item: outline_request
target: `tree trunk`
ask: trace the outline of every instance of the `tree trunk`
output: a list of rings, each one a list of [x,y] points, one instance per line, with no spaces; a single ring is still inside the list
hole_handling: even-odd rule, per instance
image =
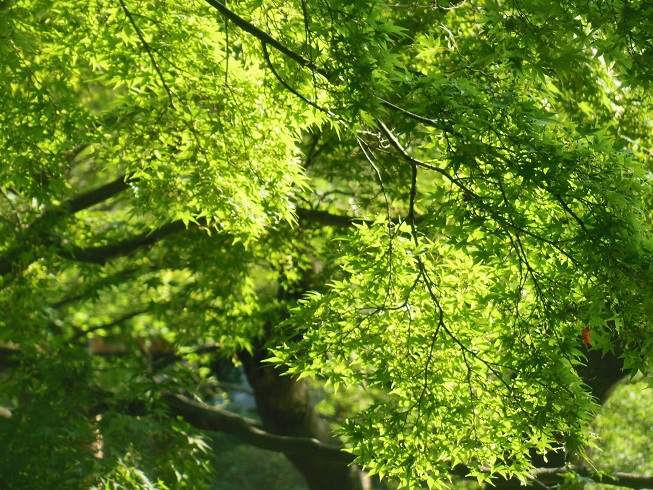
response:
[[[258,411],[265,429],[271,433],[287,436],[314,438],[330,444],[338,444],[331,434],[327,425],[315,411],[314,404],[305,381],[298,381],[290,376],[283,376],[280,370],[261,362],[266,356],[264,351],[259,350],[252,356],[246,353],[240,355],[249,382],[253,389]],[[310,455],[285,455],[303,476],[311,490],[363,490],[362,474],[358,467],[324,461]]]

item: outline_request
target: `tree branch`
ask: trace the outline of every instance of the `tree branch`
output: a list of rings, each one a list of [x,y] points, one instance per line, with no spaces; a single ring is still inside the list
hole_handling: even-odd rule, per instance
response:
[[[296,208],[295,212],[300,220],[323,225],[338,227],[352,227],[357,224],[364,224],[370,226],[375,222],[373,220],[345,215],[337,215],[324,211],[301,208]],[[419,223],[424,220],[424,216],[415,216],[415,224]],[[396,218],[392,218],[391,221],[396,224],[401,222],[403,219]]]
[[[0,348],[0,372],[5,369],[19,367],[21,363],[21,351],[17,348],[6,345],[2,345]]]
[[[325,461],[350,464],[354,461],[354,456],[333,445],[324,443],[316,439],[297,437],[278,436],[261,430],[256,422],[226,411],[203,405],[181,395],[174,395],[169,393],[162,396],[173,414],[183,417],[187,422],[199,429],[225,433],[233,436],[243,442],[262,449],[289,454],[311,455]],[[552,468],[536,468],[530,475],[532,479],[540,483],[553,484],[563,483],[570,474],[589,479],[597,483],[636,489],[653,488],[653,476],[617,472],[605,474],[584,467],[574,466]],[[469,468],[461,465],[453,469],[452,474],[469,479]],[[515,483],[519,480],[505,480],[505,485]],[[500,487],[504,482],[495,480],[494,484]]]
[[[183,417],[189,423],[199,429],[225,433],[234,436],[243,442],[262,449],[291,454],[316,457],[326,461],[345,464],[352,464],[354,456],[333,445],[328,444],[312,438],[292,437],[275,435],[260,429],[254,425],[254,422],[235,414],[222,410],[202,405],[183,396],[168,393],[163,395],[164,400],[173,414]]]
[[[91,207],[104,201],[128,189],[130,180],[124,173],[112,181],[98,188],[85,193],[66,202],[62,206],[68,213],[73,214]]]
[[[147,313],[148,310],[138,310],[126,314],[105,324],[97,325],[84,330],[81,329],[77,330],[70,340],[72,342],[81,338],[87,336],[91,333],[95,332],[102,329],[110,329],[130,319],[142,314]]]
[[[161,82],[163,87],[167,94],[172,108],[175,109],[173,94],[171,90],[166,82],[162,72],[155,59],[151,47],[144,37],[142,32],[129,9],[127,7],[123,0],[119,0],[119,3],[123,11],[134,29],[156,72]]]
[[[410,156],[406,150],[387,126],[382,121],[377,121],[380,128],[386,137],[391,146],[398,151],[402,159],[403,159],[412,166],[415,166],[434,171],[439,173],[443,176],[450,182],[458,187],[467,195],[479,199],[479,196],[475,194],[472,190],[462,184],[459,179],[452,176],[446,170],[416,159]]]
[[[616,472],[612,473],[597,471],[585,467],[568,465],[560,467],[546,468],[535,468],[527,478],[532,483],[539,486],[546,486],[560,484],[575,478],[582,478],[591,480],[596,483],[606,485],[637,489],[653,488],[653,476]],[[518,478],[499,478],[492,481],[492,485],[497,488],[508,486],[512,488],[516,485],[524,485]],[[468,466],[462,465],[457,465],[450,474],[467,479],[476,479],[469,476],[470,471]],[[483,472],[490,473],[490,468],[482,468]]]
[[[51,244],[61,258],[79,262],[103,265],[114,259],[133,255],[142,249],[147,248],[168,237],[198,226],[190,221],[187,226],[183,221],[177,220],[154,230],[141,233],[137,235],[108,245],[85,247],[72,246],[68,245],[64,248],[57,245]],[[295,210],[299,218],[303,220],[324,225],[340,227],[352,227],[355,223],[373,224],[372,220],[344,215],[337,215],[324,211],[299,208]],[[104,200],[98,197],[107,193],[103,189],[99,189],[94,199],[86,195],[70,202],[70,209],[79,211]],[[4,275],[12,271],[12,261],[8,258],[12,253],[7,253],[4,258],[0,258],[0,275]],[[420,221],[418,216],[416,221]]]
[[[206,0],[208,4],[212,6],[228,19],[241,29],[257,38],[263,43],[271,46],[291,59],[295,61],[302,66],[310,69],[328,79],[328,74],[322,69],[309,60],[287,47],[277,40],[272,37],[268,34],[244,19],[231,10],[223,3],[218,0]]]
[[[411,119],[421,123],[427,126],[434,127],[447,133],[460,136],[460,134],[455,131],[450,127],[446,126],[442,121],[425,117],[414,113],[396,105],[382,98],[378,98],[382,105],[387,108],[400,113]]]
[[[325,443],[313,438],[280,436],[262,430],[258,422],[227,411],[203,405],[184,396],[163,392],[163,399],[173,415],[182,417],[190,424],[198,429],[228,434],[235,437],[244,443],[263,449],[292,455],[309,456],[328,462],[343,464],[352,464],[355,458],[337,446]],[[564,466],[551,468],[535,468],[528,478],[534,483],[553,485],[563,483],[576,476],[606,485],[637,489],[653,488],[653,475],[644,475],[621,472],[602,472],[579,466]],[[132,415],[138,415],[146,412],[141,401],[136,400],[126,401],[122,400],[118,405],[104,401],[92,409],[92,413],[99,413],[111,407]],[[25,360],[19,347],[1,346],[0,351],[0,370],[19,367]],[[461,464],[451,470],[451,474],[463,478],[469,478],[470,468]],[[494,479],[492,484],[498,488],[504,486],[513,486],[521,482],[517,479]],[[483,470],[490,473],[488,468]]]
[[[532,476],[542,482],[552,484],[560,483],[564,482],[565,474],[573,473],[581,477],[590,479],[596,483],[615,486],[625,487],[635,489],[653,488],[653,476],[618,472],[603,474],[584,467],[574,466],[569,467],[547,468],[538,468],[532,472]]]
[[[276,70],[270,58],[267,48],[267,44],[263,42],[262,47],[264,58],[268,66],[275,77],[284,88],[300,99],[307,104],[328,115],[332,117],[336,115],[331,111],[318,105],[318,104],[308,99],[302,95],[287,83]]]
[[[371,224],[373,221],[345,215],[337,215],[325,211],[297,208],[295,211],[299,219],[302,220],[329,226],[344,227],[352,227],[357,223],[362,223]]]
[[[114,180],[98,188],[66,201],[57,207],[46,211],[26,228],[17,240],[18,244],[5,253],[0,259],[0,276],[5,276],[14,271],[20,271],[39,258],[32,253],[40,245],[50,245],[52,238],[50,231],[57,222],[66,215],[71,215],[96,205],[126,190],[129,186],[128,179],[124,174]],[[25,254],[26,245],[29,245],[30,257],[19,264],[20,258]]]
[[[178,220],[163,226],[153,231],[143,233],[109,245],[90,247],[69,247],[58,251],[58,255],[63,258],[79,262],[92,263],[103,265],[111,260],[121,257],[130,256],[144,248],[150,247],[156,243],[170,236],[183,231],[187,229],[186,225],[182,220]],[[197,225],[189,223],[188,229]]]

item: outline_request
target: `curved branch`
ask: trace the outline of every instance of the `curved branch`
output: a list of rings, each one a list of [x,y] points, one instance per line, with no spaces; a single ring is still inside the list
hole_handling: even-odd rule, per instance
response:
[[[411,119],[426,125],[443,131],[450,134],[460,136],[460,133],[456,132],[450,127],[446,125],[441,121],[434,119],[425,117],[414,113],[396,105],[382,98],[377,98],[381,103],[381,105],[387,108],[400,113]]]
[[[181,395],[167,394],[163,395],[164,400],[173,414],[183,417],[187,422],[199,429],[225,433],[235,437],[243,442],[262,449],[291,454],[310,455],[325,461],[347,464],[354,462],[354,456],[333,445],[324,443],[316,439],[297,437],[278,436],[257,428],[258,423],[230,412],[205,406]],[[554,468],[537,468],[532,471],[531,478],[539,483],[554,484],[562,483],[572,475],[589,479],[600,484],[638,489],[653,488],[653,476],[616,472],[608,474],[577,466],[567,466]],[[451,471],[453,475],[469,478],[469,467],[458,466]],[[500,488],[503,483],[513,485],[513,480],[495,480],[494,484]]]
[[[416,159],[409,155],[405,148],[400,143],[397,138],[383,122],[378,121],[379,126],[386,137],[391,146],[397,150],[403,160],[405,160],[409,165],[419,167],[437,172],[444,176],[447,180],[461,189],[465,194],[477,199],[481,198],[472,191],[472,190],[462,184],[459,179],[452,176],[444,169]]]
[[[325,443],[313,438],[292,437],[275,435],[255,427],[254,422],[235,414],[222,410],[205,406],[181,395],[164,394],[163,398],[173,414],[183,417],[189,423],[199,429],[225,433],[234,436],[243,442],[262,449],[291,454],[316,457],[324,461],[346,464],[351,464],[354,459],[353,455],[343,451],[339,447]]]
[[[262,47],[264,58],[268,66],[275,77],[284,88],[307,104],[328,115],[332,117],[336,115],[333,112],[320,106],[316,103],[308,99],[302,95],[287,83],[280,75],[276,70],[270,58],[269,53],[267,49],[267,44],[263,41]]]
[[[258,422],[227,411],[206,406],[181,395],[176,395],[168,392],[163,394],[163,399],[173,415],[181,417],[197,429],[224,433],[235,437],[244,443],[263,449],[293,455],[310,456],[323,461],[341,464],[352,464],[355,457],[337,446],[325,443],[313,438],[280,436],[262,430]],[[528,477],[534,484],[559,484],[578,476],[601,484],[636,489],[653,488],[653,475],[644,475],[621,472],[602,472],[579,466],[564,466],[551,468],[535,468]],[[103,401],[90,410],[94,413],[99,413],[111,407],[132,415],[141,415],[146,413],[142,400],[114,401],[110,403]],[[26,360],[19,347],[1,346],[0,351],[0,370],[20,367]],[[458,465],[451,469],[451,474],[463,478],[470,478],[470,466]],[[516,483],[521,484],[518,479],[494,479],[492,484],[498,488],[506,486],[513,488]],[[483,468],[484,472],[490,473],[490,468]]]

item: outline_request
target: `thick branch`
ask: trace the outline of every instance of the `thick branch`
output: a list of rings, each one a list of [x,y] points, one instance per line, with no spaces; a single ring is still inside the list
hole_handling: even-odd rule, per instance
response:
[[[372,221],[345,215],[336,215],[325,211],[297,208],[295,211],[299,219],[310,222],[324,225],[340,227],[351,227],[356,223],[364,223],[371,224]]]
[[[279,436],[266,432],[255,426],[256,422],[226,411],[205,406],[180,395],[166,394],[164,399],[173,413],[182,417],[193,426],[199,429],[225,433],[234,436],[243,442],[259,448],[288,454],[309,455],[320,458],[325,461],[349,464],[353,463],[354,457],[335,446],[311,438]],[[552,484],[563,483],[570,473],[602,484],[637,489],[653,488],[653,476],[617,472],[604,475],[587,468],[574,466],[551,468],[537,468],[531,473],[531,477],[541,483]],[[469,474],[469,468],[462,466],[454,468],[453,474],[464,477]],[[500,487],[504,482],[494,481]]]
[[[541,482],[551,484],[563,483],[564,479],[564,474],[573,473],[581,477],[590,479],[595,482],[605,485],[609,485],[637,489],[653,488],[653,476],[616,472],[605,475],[600,474],[588,468],[574,466],[570,467],[548,468],[540,468],[533,471],[532,476]]]
[[[206,406],[183,396],[166,393],[162,396],[172,414],[183,417],[186,421],[198,429],[224,433],[235,437],[244,443],[263,449],[298,456],[315,458],[325,462],[348,465],[353,462],[354,456],[341,450],[338,446],[322,442],[314,438],[281,436],[262,430],[258,422],[227,411]],[[604,474],[585,467],[575,466],[564,466],[551,468],[535,468],[528,479],[541,484],[552,485],[563,483],[570,475],[576,475],[601,484],[636,489],[653,488],[653,476],[618,472]],[[0,349],[0,370],[20,367],[22,354],[19,348],[4,347]],[[128,402],[123,401],[118,404],[122,412],[137,415],[144,413],[142,402],[133,400]],[[492,482],[497,488],[512,487],[522,484],[516,479],[497,479]],[[458,465],[450,474],[469,479],[469,467]],[[93,409],[93,413],[99,413],[109,407],[118,408],[112,403],[102,402]]]
[[[295,211],[299,219],[307,222],[330,226],[341,227],[352,227],[356,224],[365,224],[370,226],[375,222],[372,220],[345,215],[337,215],[325,211],[297,208]],[[415,224],[422,222],[425,219],[421,216],[415,216]],[[396,224],[400,223],[403,219],[399,218],[392,218],[392,222]]]
[[[82,211],[102,202],[120,193],[128,188],[128,180],[124,174],[116,179],[98,188],[66,201],[59,206],[45,212],[25,229],[17,241],[17,245],[13,247],[0,258],[0,276],[4,276],[14,271],[22,270],[39,257],[33,252],[41,245],[51,245],[52,237],[51,230],[61,218]],[[31,253],[28,259],[25,260],[26,246]]]
[[[104,264],[111,260],[121,257],[131,256],[140,250],[149,247],[162,240],[170,236],[183,231],[187,229],[186,225],[180,220],[167,224],[151,232],[145,232],[135,236],[109,245],[92,247],[69,247],[58,252],[60,257],[75,261],[99,264]],[[191,222],[188,227],[194,226]]]
[[[73,214],[103,202],[129,188],[129,178],[123,174],[112,181],[98,188],[83,194],[64,203],[62,206],[68,213]]]
[[[543,468],[535,468],[527,478],[533,483],[546,486],[561,484],[565,482],[565,477],[569,482],[569,478],[574,479],[574,475],[601,484],[636,489],[653,488],[653,476],[633,474],[620,472],[608,473],[603,474],[585,467],[577,466],[561,466],[563,467]],[[493,479],[493,485],[497,488],[508,487],[512,488],[517,486],[522,487],[523,483],[517,478],[510,479]],[[451,471],[453,475],[463,478],[476,479],[469,476],[469,467],[462,465],[458,465]],[[489,468],[484,468],[483,471],[489,473]]]
[[[16,348],[4,345],[0,346],[0,371],[10,368],[14,368],[20,366],[21,362],[20,357],[20,351]]]
[[[234,436],[243,442],[262,449],[292,454],[315,457],[327,461],[336,463],[349,464],[353,462],[354,456],[341,450],[336,446],[324,443],[316,439],[299,437],[278,436],[262,430],[254,426],[252,422],[238,415],[222,410],[205,406],[191,400],[181,395],[165,394],[164,399],[170,409],[175,415],[182,416],[185,420],[196,428],[224,433]]]
[[[137,235],[108,245],[85,247],[68,246],[56,252],[62,258],[79,262],[99,264],[104,264],[117,258],[132,256],[140,250],[149,247],[162,240],[176,234],[197,226],[190,221],[187,226],[180,219],[152,231],[142,233]],[[295,211],[301,220],[324,225],[340,227],[351,227],[358,223],[363,223],[371,225],[373,221],[345,215],[337,215],[324,211],[299,208]],[[421,221],[418,216],[416,221]],[[0,261],[0,271],[2,270]]]

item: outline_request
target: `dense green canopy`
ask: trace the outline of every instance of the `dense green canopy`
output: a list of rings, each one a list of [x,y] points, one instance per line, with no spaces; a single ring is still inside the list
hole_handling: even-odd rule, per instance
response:
[[[649,373],[653,364],[653,266],[651,169],[653,150],[653,5],[644,0],[401,2],[375,0],[253,1],[96,0],[6,0],[0,4],[0,282],[2,360],[0,401],[13,415],[0,423],[0,479],[13,488],[76,488],[150,483],[162,488],[199,488],[211,478],[203,426],[176,406],[171,393],[210,403],[219,385],[215,356],[240,362],[259,356],[297,377],[312,377],[353,402],[336,428],[344,448],[367,470],[410,484],[440,485],[460,464],[481,481],[490,477],[528,477],[535,464],[533,455],[563,447],[568,454],[583,454],[593,437],[588,427],[601,396],[583,372],[593,352],[620,358],[625,371]],[[285,436],[305,435],[276,429],[262,416],[266,430]]]

